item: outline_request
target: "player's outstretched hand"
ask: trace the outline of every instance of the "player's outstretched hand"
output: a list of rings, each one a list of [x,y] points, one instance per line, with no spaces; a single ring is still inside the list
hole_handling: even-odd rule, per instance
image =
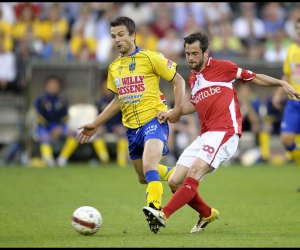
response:
[[[82,129],[82,131],[77,135],[76,139],[79,143],[83,144],[88,142],[90,138],[90,137],[94,135],[98,129],[98,128],[94,123],[90,123],[82,126],[78,128],[79,130]]]
[[[283,85],[283,88],[286,93],[291,97],[296,97],[294,98],[300,99],[300,93],[297,92],[291,85],[287,84]]]

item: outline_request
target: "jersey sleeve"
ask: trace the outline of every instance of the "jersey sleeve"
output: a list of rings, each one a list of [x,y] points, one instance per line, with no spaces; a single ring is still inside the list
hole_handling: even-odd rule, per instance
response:
[[[240,80],[244,85],[247,81],[250,81],[254,79],[256,75],[257,74],[249,70],[241,69],[243,68],[238,68],[237,74],[236,75],[236,79]]]
[[[163,78],[167,81],[169,81],[169,82],[173,80],[176,74],[177,70],[177,63],[174,62],[166,58],[159,52],[155,52],[151,54],[150,58],[153,69],[155,73]]]

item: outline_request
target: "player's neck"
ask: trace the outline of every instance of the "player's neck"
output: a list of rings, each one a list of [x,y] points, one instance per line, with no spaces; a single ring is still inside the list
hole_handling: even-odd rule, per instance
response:
[[[137,48],[135,44],[130,48],[130,50],[129,51],[121,55],[124,57],[126,57],[130,55],[135,52]]]

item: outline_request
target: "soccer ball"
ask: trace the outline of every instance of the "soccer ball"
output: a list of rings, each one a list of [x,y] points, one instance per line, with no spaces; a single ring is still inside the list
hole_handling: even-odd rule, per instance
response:
[[[99,211],[93,207],[89,206],[82,206],[75,210],[72,216],[72,226],[74,230],[83,235],[92,235],[96,233],[100,228],[102,225],[102,221],[103,223],[102,217]]]

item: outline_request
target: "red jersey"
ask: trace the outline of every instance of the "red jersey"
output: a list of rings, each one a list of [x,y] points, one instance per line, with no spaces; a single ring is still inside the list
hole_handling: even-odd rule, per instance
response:
[[[242,130],[242,117],[237,97],[237,93],[233,86],[234,81],[238,79],[243,83],[252,80],[257,74],[240,68],[236,64],[228,60],[218,60],[209,58],[204,68],[199,73],[192,70],[188,79],[188,83],[190,87],[191,93],[190,101],[197,109],[198,116],[201,124],[201,128],[200,135],[209,131],[225,131],[234,134],[238,134],[241,138]]]

